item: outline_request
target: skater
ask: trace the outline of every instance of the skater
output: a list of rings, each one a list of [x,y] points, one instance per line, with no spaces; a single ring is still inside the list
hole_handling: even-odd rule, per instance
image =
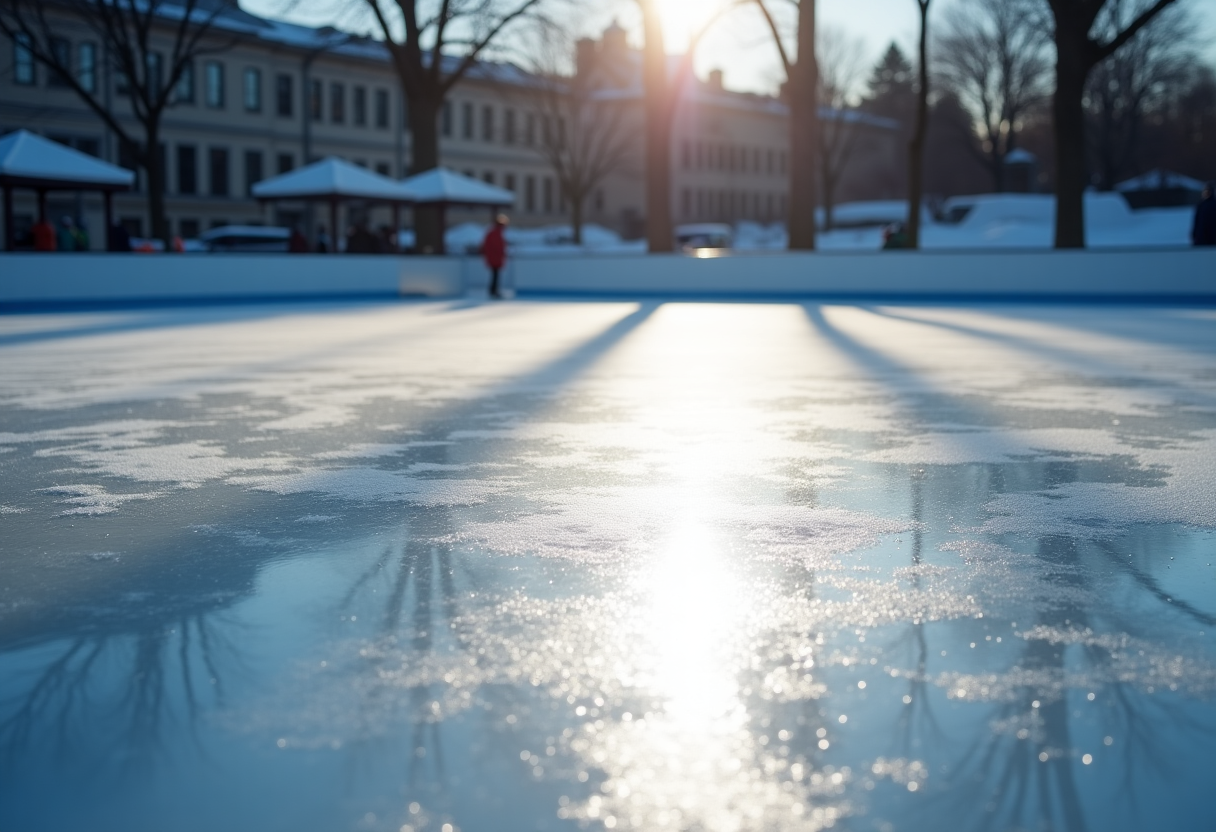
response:
[[[502,299],[499,284],[501,271],[505,265],[506,259],[506,243],[504,235],[505,229],[509,222],[505,214],[499,214],[495,219],[494,224],[483,240],[482,253],[486,264],[491,272],[491,280],[489,288],[489,297],[496,299]]]

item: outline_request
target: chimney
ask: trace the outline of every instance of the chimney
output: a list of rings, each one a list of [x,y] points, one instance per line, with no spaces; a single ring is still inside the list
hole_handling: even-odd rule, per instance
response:
[[[711,90],[719,92],[724,91],[723,80],[723,71],[720,69],[715,69],[710,71],[707,83]]]
[[[580,78],[589,78],[595,67],[597,55],[597,44],[593,39],[583,38],[576,41],[576,75]]]
[[[615,19],[612,24],[603,32],[602,38],[603,50],[607,58],[611,61],[618,61],[628,53],[627,34],[624,28],[620,26]]]

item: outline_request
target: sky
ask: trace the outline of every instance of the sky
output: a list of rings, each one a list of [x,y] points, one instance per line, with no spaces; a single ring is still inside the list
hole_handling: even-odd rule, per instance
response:
[[[728,88],[774,93],[783,78],[778,56],[759,17],[751,9],[736,13],[715,25],[698,50],[697,72],[702,78],[711,69],[723,69]],[[908,54],[914,53],[917,38],[918,14],[915,0],[818,0],[818,19],[820,26],[832,27],[859,41],[867,66],[874,64],[893,40]],[[253,13],[281,17],[316,25],[326,23],[372,32],[366,21],[359,18],[357,11],[363,3],[349,0],[242,0],[242,6]],[[597,36],[616,19],[627,28],[635,42],[640,43],[640,26],[634,0],[598,0],[580,5],[575,27],[580,35]],[[677,54],[685,51],[689,38],[716,4],[710,0],[662,0],[668,51]],[[1216,3],[1211,0],[1178,0],[1189,6],[1199,25],[1195,40],[1208,61],[1216,65]],[[930,13],[930,26],[948,8],[963,0],[934,0]],[[526,64],[526,55],[515,55],[516,60]]]

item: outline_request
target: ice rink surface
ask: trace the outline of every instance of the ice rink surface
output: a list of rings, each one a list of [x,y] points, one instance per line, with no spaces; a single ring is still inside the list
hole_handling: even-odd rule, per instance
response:
[[[1216,811],[1216,310],[1125,306],[459,302],[308,304],[0,316],[0,826],[3,830],[504,832],[573,829],[701,830],[1201,830]]]

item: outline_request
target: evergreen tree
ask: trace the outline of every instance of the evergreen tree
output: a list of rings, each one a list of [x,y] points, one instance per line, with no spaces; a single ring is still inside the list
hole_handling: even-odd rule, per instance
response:
[[[892,43],[872,71],[871,76],[867,83],[866,109],[877,114],[892,102],[911,100],[915,93],[914,73],[913,67],[896,44]]]

